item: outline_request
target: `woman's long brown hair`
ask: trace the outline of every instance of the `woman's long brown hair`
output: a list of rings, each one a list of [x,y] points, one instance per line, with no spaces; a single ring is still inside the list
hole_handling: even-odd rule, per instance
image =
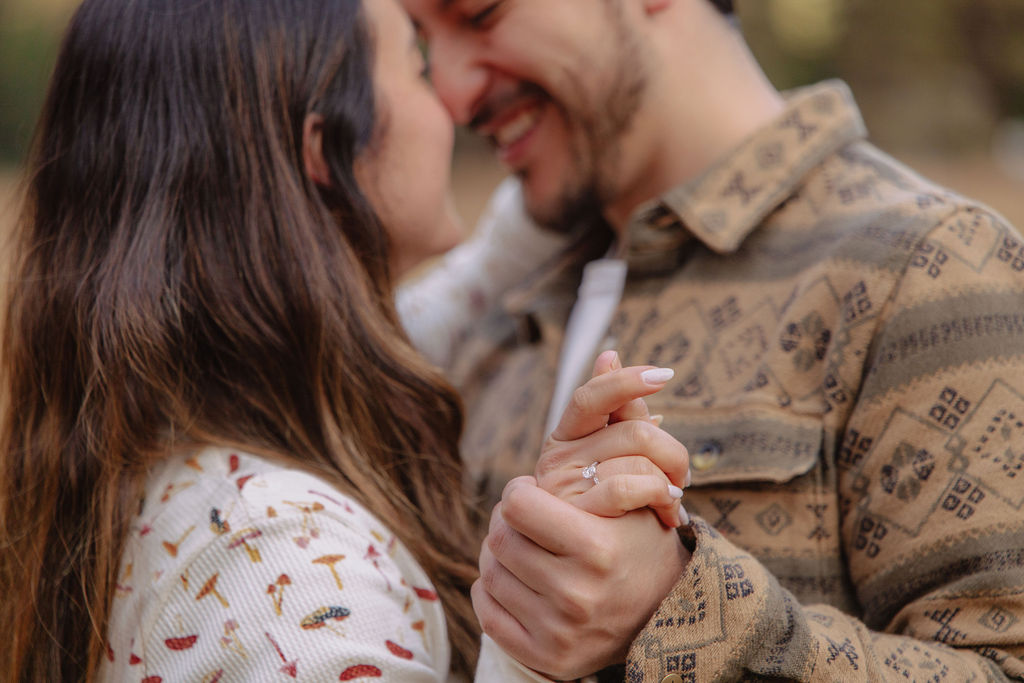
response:
[[[36,135],[8,295],[0,372],[3,390],[0,434],[0,621],[8,632],[0,641],[0,679],[8,681],[71,681],[92,679],[102,655],[113,589],[129,523],[136,515],[148,466],[178,448],[209,443],[249,449],[313,469],[365,504],[402,539],[432,578],[444,602],[457,672],[473,667],[479,634],[468,598],[477,547],[473,516],[462,494],[457,444],[462,418],[456,393],[412,349],[400,329],[392,304],[387,238],[353,176],[353,160],[371,147],[386,117],[374,110],[371,37],[356,0],[84,0],[65,38]],[[333,185],[317,189],[301,171],[302,125],[309,112],[320,114]]]

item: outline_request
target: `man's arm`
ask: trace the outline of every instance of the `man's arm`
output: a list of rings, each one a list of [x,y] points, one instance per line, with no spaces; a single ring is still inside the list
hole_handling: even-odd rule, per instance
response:
[[[1013,230],[983,212],[966,211],[943,225],[925,240],[880,319],[857,403],[846,428],[871,437],[866,451],[840,465],[837,494],[843,511],[842,533],[849,573],[863,608],[863,620],[826,606],[800,605],[752,555],[728,542],[700,519],[694,524],[693,556],[679,580],[630,647],[626,679],[632,681],[745,680],[755,677],[818,680],[1004,680],[1024,677],[1024,490],[1017,467],[1024,464],[1024,278],[1024,243]],[[535,531],[529,524],[506,513],[503,521],[525,537]],[[999,240],[984,242],[980,220],[999,233]],[[634,587],[647,585],[643,568],[633,574]],[[571,589],[571,579],[564,586],[550,585],[552,594]],[[594,604],[617,597],[594,592]],[[579,572],[592,561],[581,554]],[[655,557],[640,566],[657,566]]]
[[[755,558],[720,537],[706,524],[698,523],[693,561],[630,650],[629,671],[655,682],[672,673],[686,680],[736,680],[755,675],[809,680],[893,680],[952,681],[1024,679],[1024,398],[1024,285],[1021,241],[1014,230],[983,210],[963,209],[924,239],[879,319],[858,399],[845,428],[865,448],[837,463],[842,535],[848,570],[862,608],[862,620],[825,606],[801,606]]]
[[[563,236],[539,228],[524,212],[519,181],[509,177],[497,187],[471,238],[446,254],[437,265],[416,280],[403,284],[396,293],[396,307],[403,325],[416,348],[440,368],[447,369],[458,354],[460,347],[481,317],[500,303],[500,297],[564,247],[567,241]]]

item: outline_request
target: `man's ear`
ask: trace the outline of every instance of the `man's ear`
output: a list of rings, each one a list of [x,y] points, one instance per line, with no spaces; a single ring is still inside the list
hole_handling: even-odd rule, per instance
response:
[[[672,0],[643,0],[643,5],[645,13],[649,15],[655,14],[667,9],[672,2]]]
[[[304,170],[307,176],[315,183],[323,187],[329,187],[331,182],[329,169],[323,154],[322,136],[323,118],[320,114],[311,113],[306,116],[303,125],[302,150]]]

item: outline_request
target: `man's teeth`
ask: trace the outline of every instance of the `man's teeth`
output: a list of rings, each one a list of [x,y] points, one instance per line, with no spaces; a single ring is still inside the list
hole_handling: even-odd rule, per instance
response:
[[[530,108],[522,112],[516,116],[507,123],[496,130],[494,137],[497,145],[501,147],[505,147],[514,143],[524,136],[537,122],[541,116],[538,108]]]

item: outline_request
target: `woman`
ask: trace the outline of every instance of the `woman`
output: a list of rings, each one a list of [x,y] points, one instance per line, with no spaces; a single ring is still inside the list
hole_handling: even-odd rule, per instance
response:
[[[410,25],[393,0],[223,0],[204,2],[86,0],[74,17],[60,55],[38,131],[6,318],[0,494],[0,582],[10,588],[0,612],[10,634],[0,647],[3,680],[330,680],[380,677],[437,681],[473,671],[480,639],[467,592],[476,575],[477,521],[462,496],[457,445],[462,420],[457,396],[401,336],[391,297],[393,279],[424,257],[443,251],[460,237],[446,194],[451,123],[420,76],[423,66]],[[655,391],[630,373],[632,396]],[[671,445],[651,457],[667,463]],[[663,491],[663,509],[677,504]]]

